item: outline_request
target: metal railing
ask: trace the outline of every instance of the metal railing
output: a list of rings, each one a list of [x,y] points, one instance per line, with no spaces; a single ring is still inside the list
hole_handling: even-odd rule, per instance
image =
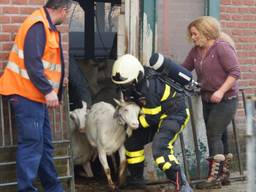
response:
[[[49,114],[51,121],[52,134],[53,140],[53,144],[58,152],[54,156],[54,161],[62,161],[58,164],[63,168],[59,179],[66,183],[67,191],[71,192],[75,191],[74,180],[73,164],[72,159],[72,153],[70,140],[69,117],[69,112],[68,97],[67,90],[65,90],[64,95],[64,100],[62,105],[58,109],[49,110]],[[5,97],[0,96],[0,156],[3,158],[0,158],[0,169],[5,171],[12,165],[13,169],[16,163],[13,153],[15,152],[17,145],[17,141],[16,130],[14,124],[14,119],[12,114],[11,107],[9,103]],[[16,178],[4,179],[0,178],[0,190],[9,187],[17,185]],[[60,149],[57,149],[59,145]]]
[[[246,134],[247,138],[246,137],[247,145],[247,173],[248,177],[247,192],[254,192],[256,188],[256,142],[256,109],[255,111],[256,105],[256,98],[255,96],[253,97],[248,97],[246,101],[246,105],[247,123],[247,130]]]
[[[202,175],[200,167],[200,151],[198,141],[197,143],[198,139],[196,128],[195,118],[193,116],[194,113],[193,110],[191,98],[188,97],[188,103],[191,114],[191,123],[193,138],[196,160],[196,179],[193,180],[192,183],[197,183],[202,181]],[[231,121],[233,134],[234,139],[237,162],[239,170],[239,175],[237,176],[231,176],[230,180],[244,180],[247,178],[244,174],[244,170],[241,152],[240,147],[239,133],[236,126],[235,119],[232,119],[232,123]],[[188,162],[186,159],[184,142],[183,137],[182,133],[180,138],[181,142],[181,146],[183,155],[183,160],[185,172],[189,179],[189,175],[188,166],[189,168]],[[239,89],[242,97],[242,102],[244,110],[246,116],[246,108],[248,108],[246,104],[245,94],[243,89]]]

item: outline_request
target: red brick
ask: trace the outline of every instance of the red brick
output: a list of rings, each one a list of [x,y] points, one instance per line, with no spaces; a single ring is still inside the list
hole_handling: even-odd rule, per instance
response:
[[[221,0],[221,4],[227,5],[231,5],[232,1],[230,0]]]
[[[0,20],[2,25],[3,24],[10,23],[11,21],[10,16],[6,16],[0,15]]]
[[[231,18],[232,16],[232,20],[242,20],[243,18],[241,14],[237,15],[232,15]]]
[[[28,0],[11,0],[11,3],[14,5],[23,5],[28,4]]]
[[[256,13],[256,7],[255,6],[253,7],[249,7],[248,10],[249,13]]]
[[[38,7],[20,7],[20,12],[19,13],[23,15],[28,15],[32,14],[32,12],[36,10]]]
[[[254,64],[254,60],[256,59],[251,59],[247,58],[245,59],[240,59],[240,64]],[[241,66],[241,69],[243,71],[245,71],[249,70],[250,68],[250,66]],[[244,67],[244,70],[242,68],[243,67]]]
[[[242,72],[242,79],[247,80],[255,80],[256,78],[256,74],[251,72]]]
[[[8,55],[10,55],[6,52],[0,52],[0,61],[3,61],[8,59]]]
[[[256,17],[255,19],[256,16],[254,15],[244,15],[242,16],[244,21],[255,21]]]
[[[8,34],[0,34],[0,42],[7,41],[11,40],[10,39],[10,35]]]
[[[249,8],[247,7],[239,7],[238,10],[240,13],[249,13]]]
[[[239,8],[237,7],[231,7],[221,6],[221,13],[239,13]]]
[[[250,70],[250,66],[246,66],[242,65],[244,66],[240,66],[240,70],[243,71],[249,71]]]
[[[23,23],[25,19],[27,16],[23,16],[19,15],[20,16],[12,16],[11,19],[11,23],[14,23],[12,24],[17,23]]]
[[[256,70],[256,66],[254,65],[255,66],[250,66],[250,70],[249,71],[255,72]]]
[[[44,5],[45,4],[45,0],[29,0],[29,4],[38,5]]]
[[[2,28],[3,32],[17,32],[20,26],[20,25],[13,24],[15,25],[11,24],[7,24],[2,26],[3,30]]]
[[[232,36],[237,35],[243,36],[244,35],[255,35],[255,33],[256,31],[254,30],[238,29],[235,29],[231,31]]]
[[[0,4],[9,4],[10,2],[10,0],[0,0]]]
[[[242,5],[243,4],[243,0],[232,0],[232,5]]]
[[[231,20],[231,15],[226,13],[225,14],[221,14],[220,17],[222,20]]]
[[[248,57],[248,53],[246,52],[238,51],[237,53],[239,57]]]
[[[255,91],[256,89],[245,89],[245,94],[248,95],[255,95]]]
[[[249,81],[240,80],[239,83],[240,88],[241,87],[245,87],[249,86]]]
[[[19,8],[17,7],[4,7],[2,8],[3,14],[18,14],[19,12]]]
[[[256,23],[249,23],[248,26],[250,28],[256,28]]]
[[[253,0],[244,0],[244,5],[252,6],[256,4],[256,2]]]
[[[10,51],[12,47],[13,43],[11,42],[7,42],[9,43],[2,43],[2,47],[3,51]]]
[[[256,88],[256,81],[250,81],[249,84],[249,86],[255,86]]]

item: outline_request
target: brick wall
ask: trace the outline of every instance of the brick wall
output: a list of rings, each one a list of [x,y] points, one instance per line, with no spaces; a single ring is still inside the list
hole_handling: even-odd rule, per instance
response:
[[[256,45],[256,0],[221,0],[220,10],[220,17],[221,23],[223,30],[230,34],[235,41],[238,55],[241,66],[242,75],[241,79],[239,83],[241,88],[245,90],[246,95],[256,95],[256,51],[255,53]],[[242,106],[242,102],[240,102],[240,107],[237,113],[236,121],[239,127],[244,127],[245,123],[244,111]]]
[[[9,52],[11,49],[15,35],[21,23],[23,22],[27,15],[29,15],[36,9],[44,5],[45,1],[46,0],[0,0],[0,74],[6,64],[8,58]],[[64,53],[66,62],[67,64],[68,54],[68,26],[69,25],[65,24],[61,26],[60,25],[59,29],[62,33],[62,37]]]

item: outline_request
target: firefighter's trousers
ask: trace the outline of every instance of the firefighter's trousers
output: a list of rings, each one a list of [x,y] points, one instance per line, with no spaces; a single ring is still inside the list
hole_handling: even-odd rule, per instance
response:
[[[176,173],[180,168],[179,163],[174,154],[174,144],[177,139],[179,135],[185,127],[189,119],[189,112],[186,108],[186,110],[183,114],[178,116],[172,115],[168,116],[160,121],[157,126],[153,126],[146,128],[140,128],[134,131],[131,137],[127,139],[125,145],[126,149],[126,153],[128,165],[128,169],[132,177],[143,178],[143,172],[145,156],[144,155],[144,145],[152,141],[152,151],[154,159],[159,168],[166,173],[167,178],[171,180],[175,180]]]

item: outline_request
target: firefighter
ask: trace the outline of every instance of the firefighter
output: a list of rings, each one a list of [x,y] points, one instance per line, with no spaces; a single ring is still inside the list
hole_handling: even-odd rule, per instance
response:
[[[189,120],[189,111],[186,107],[184,94],[176,92],[174,88],[173,88],[160,78],[160,75],[154,69],[147,67],[143,67],[136,57],[128,54],[122,56],[117,60],[115,62],[112,69],[112,81],[120,87],[126,101],[132,101],[137,103],[141,108],[141,115],[139,116],[140,128],[134,131],[131,137],[127,138],[125,144],[128,167],[130,175],[127,180],[127,185],[136,188],[145,188],[145,181],[143,177],[145,155],[144,157],[144,145],[152,141],[152,151],[155,162],[158,166],[166,175],[168,179],[174,183],[176,191],[188,192],[192,191],[189,185],[177,159],[174,154],[174,144],[180,134],[186,126]]]

